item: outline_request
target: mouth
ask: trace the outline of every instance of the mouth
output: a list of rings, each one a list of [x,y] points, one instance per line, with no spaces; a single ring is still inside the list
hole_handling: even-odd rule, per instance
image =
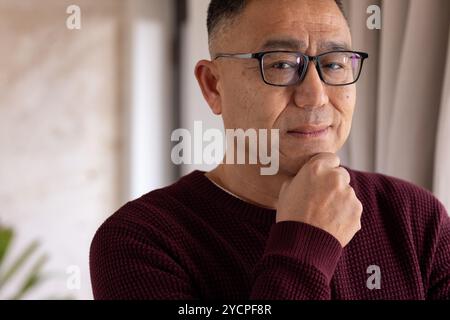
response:
[[[321,126],[315,125],[317,126],[304,126],[294,129],[287,131],[287,134],[298,138],[318,138],[325,137],[331,127],[330,125],[319,125]]]

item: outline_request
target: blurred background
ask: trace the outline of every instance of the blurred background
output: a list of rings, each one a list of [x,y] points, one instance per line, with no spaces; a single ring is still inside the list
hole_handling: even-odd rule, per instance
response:
[[[197,61],[208,57],[206,22],[207,0],[0,0],[0,226],[4,227],[0,234],[0,299],[92,299],[87,256],[90,242],[100,224],[126,202],[152,190],[167,185],[194,169],[209,170],[209,166],[173,165],[170,158],[172,131],[177,128],[193,129],[194,121],[203,121],[203,128],[223,128],[221,119],[212,114],[202,97],[193,73]],[[450,204],[450,44],[449,34],[450,6],[449,0],[346,0],[345,7],[353,35],[354,49],[368,52],[370,56],[358,86],[358,100],[351,136],[340,154],[345,164],[355,169],[385,173],[413,182],[431,191],[449,208]],[[80,9],[80,27],[71,30],[67,23],[75,11],[68,10],[73,4]],[[376,13],[372,4],[381,8],[381,28],[369,29],[368,19]]]

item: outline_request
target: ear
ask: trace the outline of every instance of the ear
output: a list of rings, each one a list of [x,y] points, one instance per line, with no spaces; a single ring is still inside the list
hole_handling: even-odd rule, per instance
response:
[[[209,105],[214,114],[218,115],[222,115],[221,97],[218,88],[218,71],[216,67],[213,62],[205,60],[200,60],[197,64],[195,68],[195,74],[203,95],[205,99]]]

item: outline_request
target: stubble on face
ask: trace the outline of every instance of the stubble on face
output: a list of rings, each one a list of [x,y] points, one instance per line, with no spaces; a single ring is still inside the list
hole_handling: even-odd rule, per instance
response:
[[[221,74],[221,94],[222,112],[225,128],[234,129],[280,129],[280,172],[294,176],[308,159],[318,153],[325,152],[335,153],[342,147],[349,135],[356,98],[355,85],[343,87],[332,87],[322,84],[322,88],[318,87],[316,71],[310,66],[308,74],[303,83],[290,87],[277,87],[269,86],[262,81],[257,60],[224,59],[216,61]],[[296,50],[313,56],[325,52],[321,45],[331,41],[344,43],[351,47],[351,38],[347,23],[333,0],[281,0],[277,1],[259,0],[250,2],[241,15],[231,24],[222,28],[223,34],[215,47],[216,52],[237,53],[267,51],[261,46],[271,39],[287,39],[299,41],[300,45]],[[326,139],[297,139],[289,134],[289,130],[307,125],[326,124],[331,126]],[[313,96],[320,94],[327,96],[320,99]],[[281,50],[293,48],[275,48]]]

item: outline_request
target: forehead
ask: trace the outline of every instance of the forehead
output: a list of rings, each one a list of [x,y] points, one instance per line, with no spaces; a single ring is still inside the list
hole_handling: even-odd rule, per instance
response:
[[[307,50],[309,48],[319,49],[323,47],[334,46],[334,44],[342,44],[342,48],[351,47],[351,36],[346,20],[333,0],[251,0],[234,24],[227,42],[234,44],[233,46],[244,46],[249,50],[258,50],[267,49],[267,43],[271,43],[271,49],[277,47],[277,41],[281,43],[286,42],[297,43],[298,49],[291,46],[287,49]]]

